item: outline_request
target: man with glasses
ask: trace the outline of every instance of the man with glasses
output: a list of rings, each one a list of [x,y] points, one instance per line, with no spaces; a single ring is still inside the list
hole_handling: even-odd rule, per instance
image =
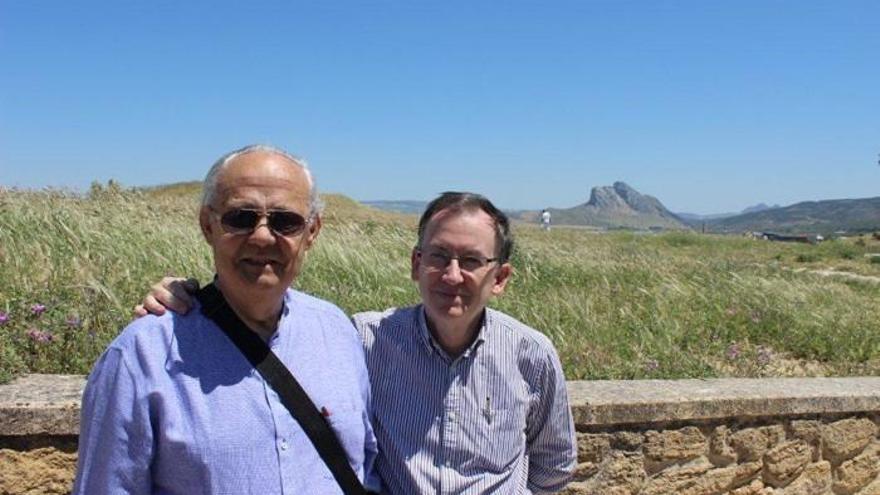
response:
[[[265,146],[250,146],[221,157],[207,174],[199,220],[202,234],[212,249],[217,276],[208,288],[217,304],[202,304],[202,311],[138,319],[121,332],[96,363],[84,392],[75,493],[184,494],[236,493],[283,494],[342,492],[329,468],[277,394],[216,321],[210,308],[230,310],[245,324],[250,340],[264,343],[292,373],[336,435],[354,474],[360,481],[379,488],[371,470],[378,451],[370,420],[370,389],[361,343],[350,321],[337,306],[290,289],[321,228],[316,189],[305,163],[281,150]]]
[[[390,493],[545,493],[560,490],[568,482],[576,460],[574,433],[561,366],[554,347],[544,335],[487,306],[489,299],[503,293],[513,271],[509,261],[513,244],[507,216],[481,195],[448,191],[430,203],[419,221],[418,242],[411,254],[411,277],[418,285],[422,303],[413,307],[354,315],[355,325],[363,335],[373,391],[374,427],[381,447],[377,470]]]
[[[418,242],[411,253],[411,277],[418,285],[422,303],[408,308],[356,314],[353,320],[363,338],[373,395],[374,427],[380,447],[376,466],[387,493],[494,493],[498,494],[549,493],[562,489],[570,478],[576,459],[574,432],[561,365],[554,347],[544,335],[500,312],[487,308],[488,300],[503,293],[513,271],[509,261],[513,245],[508,218],[487,199],[477,194],[448,192],[431,202],[419,221]],[[165,279],[143,302],[150,312],[163,312],[160,301],[177,310],[187,310],[188,298],[181,287]]]

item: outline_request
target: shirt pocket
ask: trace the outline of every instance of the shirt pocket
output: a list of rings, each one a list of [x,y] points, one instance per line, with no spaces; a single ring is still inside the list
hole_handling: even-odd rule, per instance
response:
[[[476,457],[482,471],[500,473],[509,470],[523,454],[525,446],[525,408],[511,408],[493,410],[490,415],[481,414],[482,432],[482,444]]]

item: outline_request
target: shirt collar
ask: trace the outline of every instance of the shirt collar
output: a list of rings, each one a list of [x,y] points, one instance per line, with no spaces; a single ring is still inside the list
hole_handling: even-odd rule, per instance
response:
[[[435,352],[443,359],[448,362],[454,361],[442,348],[436,341],[428,328],[425,310],[423,304],[419,304],[416,308],[417,325],[419,338],[428,352]],[[469,358],[476,349],[484,343],[489,333],[487,329],[491,320],[490,310],[485,307],[478,332],[476,337],[472,343],[458,358]]]

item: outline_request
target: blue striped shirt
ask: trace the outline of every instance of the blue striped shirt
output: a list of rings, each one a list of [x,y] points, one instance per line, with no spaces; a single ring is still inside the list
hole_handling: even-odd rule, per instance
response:
[[[576,463],[576,445],[563,372],[554,347],[544,335],[500,312],[487,308],[477,338],[463,354],[452,360],[440,347],[428,332],[422,305],[407,308],[356,314],[353,320],[363,338],[373,394],[374,426],[380,450],[376,466],[387,494],[441,494],[476,493],[519,494],[555,492],[565,487]]]
[[[161,317],[149,316],[135,320],[111,344],[94,367],[84,393],[75,494],[331,494],[342,492],[307,436],[273,390],[226,335],[199,311],[198,304],[186,316],[169,312]],[[377,449],[370,422],[370,393],[362,346],[350,321],[335,305],[288,289],[278,328],[267,344],[295,376],[315,404],[324,409],[331,427],[335,430],[358,477],[374,488],[379,485],[371,470]]]

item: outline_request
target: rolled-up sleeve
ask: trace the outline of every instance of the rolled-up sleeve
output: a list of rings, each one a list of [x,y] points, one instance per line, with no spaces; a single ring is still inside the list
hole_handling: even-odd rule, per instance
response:
[[[541,386],[536,406],[532,409],[527,426],[527,449],[529,461],[528,478],[528,488],[535,493],[552,493],[561,490],[570,480],[576,464],[576,442],[574,426],[568,399],[565,379],[558,356],[552,350],[547,356],[540,382]]]
[[[83,396],[78,453],[77,473],[73,490],[74,494],[116,493],[139,494],[149,494],[151,490],[150,466],[153,452],[153,438],[146,398],[139,394],[138,385],[120,350],[110,347],[101,357],[90,374]]]

